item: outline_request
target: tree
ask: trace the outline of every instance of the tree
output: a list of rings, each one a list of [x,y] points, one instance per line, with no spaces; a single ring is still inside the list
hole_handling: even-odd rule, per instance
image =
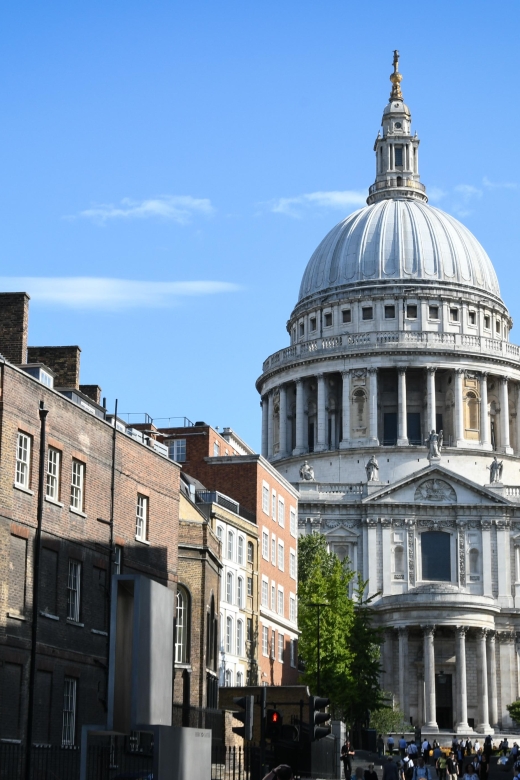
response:
[[[370,727],[374,729],[379,733],[383,734],[394,733],[398,732],[403,733],[410,730],[410,724],[406,722],[405,715],[400,709],[396,709],[391,705],[392,697],[390,693],[382,691],[382,696],[387,705],[371,712],[370,717]]]
[[[520,724],[520,700],[517,700],[506,706],[507,709],[512,719],[518,724]]]
[[[342,697],[342,690],[349,673],[352,656],[348,641],[354,620],[354,604],[348,595],[349,585],[354,576],[346,563],[342,563],[336,555],[328,552],[326,538],[321,535],[309,535],[299,539],[299,627],[301,632],[299,651],[305,663],[305,671],[302,676],[303,682],[307,684],[313,692],[317,692],[318,644],[318,609],[311,604],[328,604],[320,609],[320,663],[321,693],[329,697],[333,708],[337,708]]]

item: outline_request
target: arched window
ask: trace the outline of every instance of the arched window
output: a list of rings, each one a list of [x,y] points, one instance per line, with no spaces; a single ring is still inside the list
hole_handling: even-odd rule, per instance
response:
[[[244,537],[240,536],[238,538],[238,564],[243,566],[244,562]]]
[[[479,553],[478,549],[472,548],[469,553],[469,569],[470,575],[479,575]]]
[[[243,577],[238,577],[237,582],[237,602],[239,607],[243,609],[244,603],[244,581]]]
[[[227,553],[227,555],[228,559],[232,560],[233,559],[234,547],[234,535],[232,531],[228,531]]]
[[[218,525],[217,528],[216,532],[218,540],[222,543],[223,537],[223,530],[222,526]]]
[[[479,402],[477,396],[474,392],[469,391],[466,396],[467,401],[468,413],[468,427],[470,430],[477,431],[479,430]]]
[[[402,546],[397,546],[394,551],[394,571],[396,575],[404,575],[404,550]]]
[[[233,674],[232,670],[228,669],[225,672],[225,687],[232,687],[233,683]]]
[[[432,581],[451,581],[451,539],[450,534],[439,531],[430,531],[421,534],[422,568],[422,579]]]
[[[175,659],[176,663],[189,663],[189,604],[188,595],[184,588],[178,586],[177,590],[176,605],[176,631],[175,654]]]
[[[237,674],[237,687],[242,687],[243,685],[243,673],[240,671],[238,671]]]
[[[238,619],[237,624],[236,647],[236,654],[239,656],[243,654],[243,621]]]
[[[226,576],[226,599],[228,603],[233,604],[233,573],[228,572]]]
[[[248,562],[250,563],[254,563],[254,547],[253,542],[249,541],[247,546]]]
[[[227,617],[226,624],[226,653],[233,653],[233,620],[231,617]]]
[[[359,388],[354,391],[352,398],[354,409],[354,428],[362,428],[366,427],[365,415],[366,397],[365,390]]]

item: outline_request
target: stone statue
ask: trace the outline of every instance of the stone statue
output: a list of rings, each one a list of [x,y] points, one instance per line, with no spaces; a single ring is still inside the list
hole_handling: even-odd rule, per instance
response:
[[[440,458],[440,453],[439,440],[440,436],[442,437],[440,440],[440,446],[442,447],[443,436],[441,431],[441,435],[437,434],[433,428],[429,435],[425,440],[425,443],[428,449],[428,459],[436,458]]]
[[[439,454],[441,454],[443,443],[443,430],[440,430],[439,434],[438,435],[438,448]]]
[[[379,468],[378,463],[374,455],[372,455],[366,464],[365,467],[368,482],[374,481],[378,481],[378,474]]]
[[[312,467],[308,463],[306,460],[300,468],[300,480],[305,481],[314,481],[314,471]]]
[[[502,482],[501,481],[503,469],[503,461],[498,461],[495,455],[490,466],[485,467],[490,470],[490,484]]]

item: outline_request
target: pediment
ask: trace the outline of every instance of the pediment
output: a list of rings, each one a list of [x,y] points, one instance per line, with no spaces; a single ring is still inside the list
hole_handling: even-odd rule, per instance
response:
[[[324,520],[322,523],[321,533],[326,537],[332,539],[336,542],[343,542],[347,543],[352,542],[357,542],[358,538],[358,534],[352,528],[340,521],[331,519],[329,520]]]
[[[508,500],[498,495],[491,490],[461,476],[440,465],[426,467],[391,485],[387,485],[364,499],[363,504],[395,503],[418,504],[429,506],[438,505],[494,505],[498,504],[511,505]]]

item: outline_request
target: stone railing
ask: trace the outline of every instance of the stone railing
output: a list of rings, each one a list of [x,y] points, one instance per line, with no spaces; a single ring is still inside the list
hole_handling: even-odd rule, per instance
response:
[[[422,331],[391,331],[341,335],[314,339],[285,348],[271,355],[263,364],[264,372],[294,361],[308,359],[309,356],[319,355],[364,352],[368,350],[406,349],[413,345],[418,348],[452,351],[459,348],[471,353],[502,356],[515,359],[520,359],[520,347],[505,341],[467,334],[456,334]]]
[[[308,481],[310,482],[300,482],[299,487],[301,500],[305,501],[305,496],[309,493],[327,494],[329,499],[346,499],[350,496],[358,498],[366,493],[366,484],[362,483],[322,483]]]

